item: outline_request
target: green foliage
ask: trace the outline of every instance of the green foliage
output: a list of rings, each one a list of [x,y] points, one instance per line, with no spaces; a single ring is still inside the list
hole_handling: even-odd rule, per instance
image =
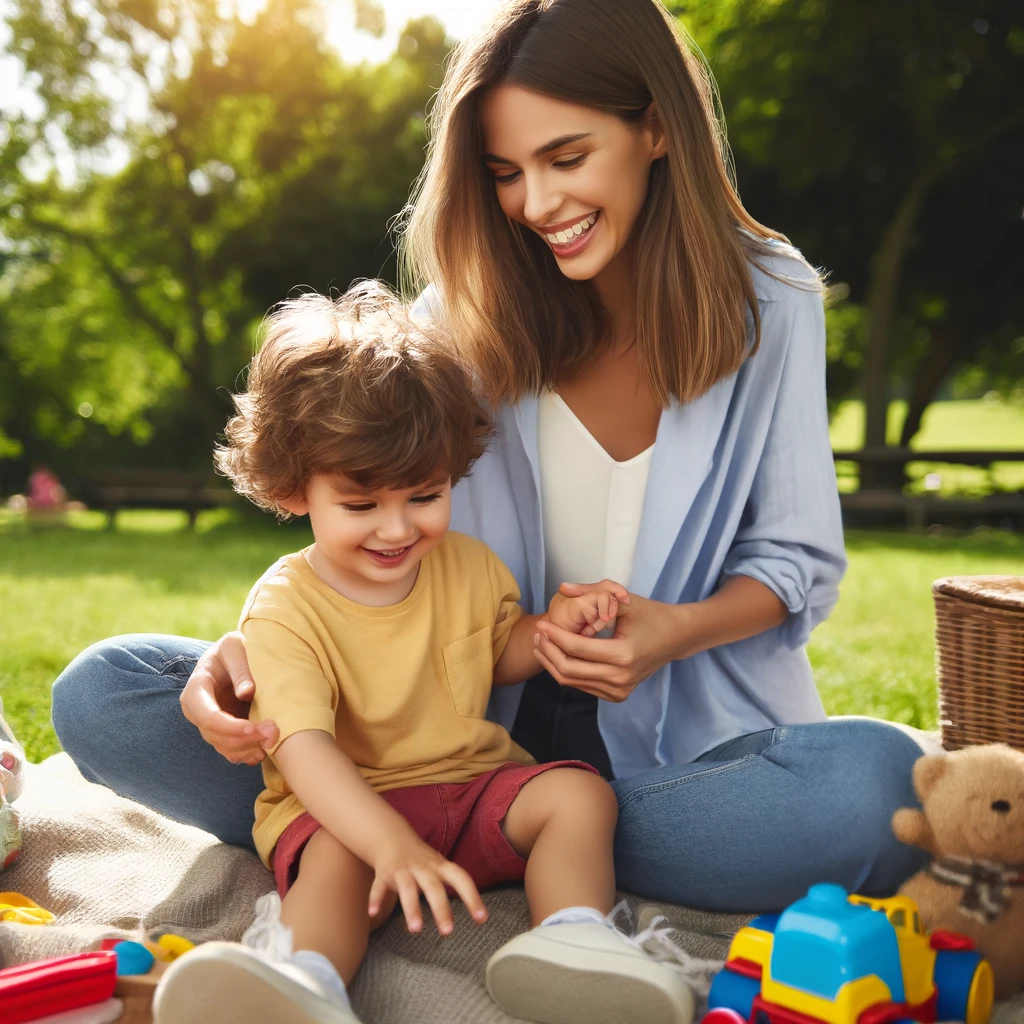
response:
[[[894,278],[898,297],[889,333],[888,372],[911,384],[914,423],[950,371],[966,362],[980,363],[1008,389],[1024,377],[1024,357],[1008,353],[1008,343],[1024,334],[1024,84],[1024,18],[1017,0],[910,0],[895,4],[885,0],[697,0],[673,4],[702,48],[717,80],[744,199],[755,217],[787,232],[814,262],[822,264],[861,306],[880,288],[884,254],[892,253],[901,210],[911,222],[906,257],[884,273]],[[830,345],[832,399],[848,396],[857,377],[835,364],[863,363],[866,322],[855,332],[843,321],[842,345]]]
[[[208,465],[210,445],[230,409],[229,397],[265,309],[297,286],[344,289],[356,277],[395,275],[389,228],[422,164],[425,112],[450,46],[436,20],[411,22],[391,59],[379,67],[346,67],[324,40],[324,0],[271,0],[249,21],[213,0],[8,0],[6,53],[21,61],[42,113],[7,111],[0,125],[0,459],[45,457],[66,474],[102,462]],[[669,4],[693,31],[718,81],[744,198],[755,217],[787,232],[814,262],[826,267],[838,298],[828,313],[830,402],[855,394],[885,347],[881,370],[902,382],[910,400],[902,440],[916,433],[925,408],[951,377],[975,392],[1021,389],[1024,373],[1024,26],[1018,0],[857,0],[691,0]],[[353,0],[363,30],[380,31],[384,7],[375,0]],[[896,290],[891,309],[877,299],[886,282]]]
[[[423,160],[424,110],[449,46],[436,20],[410,23],[392,60],[379,67],[346,67],[323,40],[322,9],[309,2],[273,0],[248,24],[209,0],[91,1],[73,11],[38,0],[16,0],[10,17],[11,51],[19,56],[46,109],[40,120],[19,117],[0,139],[0,168],[11,172],[0,194],[0,251],[7,255],[0,276],[0,361],[14,367],[18,388],[0,390],[0,428],[29,449],[81,445],[102,430],[148,443],[158,422],[174,418],[199,442],[185,460],[208,466],[210,448],[230,409],[228,394],[251,353],[254,329],[267,308],[298,285],[345,288],[353,278],[394,273],[387,223],[400,211]],[[110,99],[111,82],[122,82],[147,113],[131,123]],[[56,174],[54,159],[75,162],[73,176]]]

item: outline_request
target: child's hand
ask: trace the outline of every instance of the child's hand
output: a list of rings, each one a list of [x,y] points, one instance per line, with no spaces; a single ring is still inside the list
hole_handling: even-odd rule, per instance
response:
[[[454,928],[453,916],[445,885],[449,885],[460,896],[476,922],[481,924],[487,920],[487,911],[474,882],[464,869],[448,860],[422,840],[409,828],[384,844],[371,865],[376,873],[369,896],[368,912],[371,918],[379,914],[386,892],[397,892],[410,932],[419,932],[423,925],[420,901],[420,891],[426,897],[441,936],[449,934]]]
[[[567,630],[586,637],[594,637],[608,626],[618,613],[619,599],[615,593],[610,591],[589,592],[576,597],[567,597],[558,592],[554,595],[549,606],[547,618],[554,624]]]

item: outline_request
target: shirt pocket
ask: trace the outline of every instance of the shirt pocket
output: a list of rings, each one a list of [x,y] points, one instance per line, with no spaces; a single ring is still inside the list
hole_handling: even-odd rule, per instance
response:
[[[493,680],[493,648],[491,627],[486,627],[469,636],[446,645],[442,651],[447,681],[457,713],[462,716],[482,719],[485,714]]]

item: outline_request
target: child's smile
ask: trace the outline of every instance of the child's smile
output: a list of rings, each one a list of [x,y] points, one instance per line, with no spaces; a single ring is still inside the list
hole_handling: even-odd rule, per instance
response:
[[[369,606],[385,606],[401,602],[412,591],[421,559],[441,541],[449,526],[451,485],[448,476],[409,488],[364,488],[341,474],[320,474],[309,480],[304,497],[282,502],[293,515],[309,514],[315,542],[307,557],[312,568],[329,586],[350,599]]]
[[[379,550],[364,546],[363,550],[379,565],[390,567],[394,567],[402,564],[407,554],[413,549],[414,545],[410,544],[397,549],[387,550]]]

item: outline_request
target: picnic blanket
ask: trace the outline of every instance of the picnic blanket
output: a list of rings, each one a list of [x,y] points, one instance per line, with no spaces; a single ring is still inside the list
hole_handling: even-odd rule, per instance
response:
[[[0,922],[0,967],[87,950],[106,937],[170,931],[199,942],[214,939],[238,940],[251,922],[256,899],[273,888],[270,874],[252,853],[223,844],[201,830],[178,823],[83,779],[66,753],[28,767],[27,786],[17,804],[25,832],[23,857],[0,875],[0,890],[20,892],[56,915],[55,923],[43,926]],[[530,924],[523,890],[512,886],[485,894],[492,918],[484,927],[474,925],[457,902],[455,933],[443,940],[428,928],[421,936],[409,936],[399,914],[373,936],[370,950],[352,989],[353,1003],[365,1024],[515,1024],[491,1002],[483,983],[484,967],[493,950]],[[716,914],[648,903],[622,893],[639,927],[660,912],[677,931],[676,940],[697,958],[723,958],[731,935],[749,919],[745,916]],[[992,1024],[1024,1024],[1024,999],[1002,1006]]]

